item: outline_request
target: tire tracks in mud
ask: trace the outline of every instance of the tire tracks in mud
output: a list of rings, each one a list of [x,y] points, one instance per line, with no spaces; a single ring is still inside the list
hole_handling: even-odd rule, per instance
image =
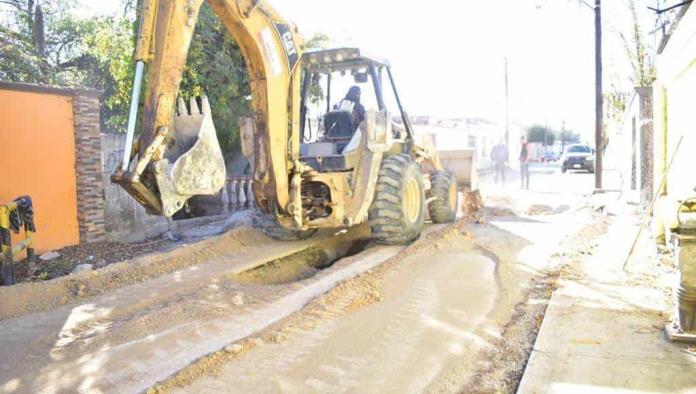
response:
[[[381,332],[372,332],[377,339],[372,348],[372,352],[365,357],[347,356],[337,356],[328,362],[322,364],[318,367],[317,372],[330,372],[311,375],[305,382],[309,387],[325,392],[335,392],[356,390],[367,382],[386,391],[390,390],[390,381],[386,379],[406,363],[417,341],[426,330],[424,325],[418,324],[422,311],[433,309],[438,301],[433,282],[418,280],[414,284],[411,292],[400,302],[401,306],[394,308],[384,318],[389,321]]]
[[[593,212],[584,218],[585,222],[576,233],[570,236],[559,245],[557,251],[550,256],[552,269],[531,278],[523,299],[514,305],[514,312],[509,321],[503,326],[500,337],[482,356],[487,362],[480,367],[464,385],[468,392],[481,393],[495,392],[506,393],[515,393],[523,376],[526,365],[537,337],[552,295],[556,289],[559,278],[578,256],[590,253],[596,245],[594,239],[608,230],[609,220],[606,215]]]
[[[16,310],[50,310],[0,321],[0,381],[21,381],[20,392],[36,392],[53,385],[59,390],[71,391],[87,381],[96,386],[112,372],[100,367],[116,361],[114,357],[128,347],[137,347],[156,338],[166,338],[171,327],[184,326],[190,322],[198,322],[202,324],[231,315],[250,315],[261,304],[274,303],[289,293],[298,289],[297,284],[278,287],[251,286],[233,282],[235,274],[265,263],[270,258],[282,258],[310,248],[312,244],[331,245],[363,237],[361,230],[335,237],[319,236],[311,241],[294,243],[270,242],[268,238],[249,228],[238,228],[224,235],[201,243],[194,247],[156,255],[110,266],[97,272],[79,276],[80,280],[93,284],[98,297],[80,298],[81,303],[57,307],[41,298],[34,303],[26,303],[24,299],[14,299]],[[48,287],[60,292],[66,284],[76,281],[75,277],[66,277],[45,283],[19,285],[6,291],[13,292]],[[103,286],[103,279],[116,274],[120,281]],[[182,267],[169,273],[160,274],[169,257],[173,259],[164,271]]]
[[[240,379],[245,379],[245,373],[255,376],[254,371],[259,368],[278,367],[278,371],[286,371],[287,366],[299,360],[303,360],[313,353],[312,349],[333,333],[337,319],[381,301],[385,277],[401,265],[402,261],[410,256],[439,248],[447,239],[458,236],[466,238],[468,233],[464,229],[470,222],[472,218],[466,218],[453,224],[444,226],[435,226],[409,247],[399,247],[399,251],[373,268],[338,284],[324,294],[317,297],[302,309],[280,322],[218,352],[213,353],[199,360],[170,378],[151,388],[148,392],[155,393],[174,391],[188,386],[200,380],[218,376],[227,365],[234,362],[244,373],[234,374]],[[309,376],[310,381],[324,387],[321,379],[327,379],[326,374],[334,374],[348,384],[354,380],[348,377],[364,363],[360,357],[344,356],[320,367],[324,373],[313,382]],[[256,349],[266,343],[277,344],[292,340],[297,337],[304,338],[300,343],[291,345],[290,355],[286,357],[271,350]],[[338,261],[337,265],[350,266],[362,258],[361,254]],[[253,350],[260,354],[257,363],[244,364],[248,353]],[[286,383],[281,381],[276,388],[281,387]],[[331,383],[328,387],[335,387]]]

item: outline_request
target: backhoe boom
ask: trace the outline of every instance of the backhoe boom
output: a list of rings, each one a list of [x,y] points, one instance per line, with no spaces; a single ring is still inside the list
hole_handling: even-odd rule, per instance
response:
[[[113,181],[122,185],[151,213],[170,217],[180,210],[192,196],[217,193],[225,184],[225,168],[206,99],[191,102],[189,109],[177,97],[197,19],[203,0],[146,0],[141,11],[141,22],[135,60],[147,67],[147,84],[142,122],[135,155],[127,158],[128,165],[112,175]],[[284,209],[288,203],[288,173],[293,157],[299,156],[299,147],[289,143],[291,135],[299,130],[299,122],[289,121],[299,118],[299,73],[297,65],[301,55],[296,29],[281,18],[264,0],[208,0],[209,5],[238,44],[247,65],[251,90],[255,134],[254,151],[256,162],[254,176],[254,193],[260,207],[265,210]],[[131,146],[126,146],[126,152],[131,152]],[[132,100],[139,100],[135,93]]]

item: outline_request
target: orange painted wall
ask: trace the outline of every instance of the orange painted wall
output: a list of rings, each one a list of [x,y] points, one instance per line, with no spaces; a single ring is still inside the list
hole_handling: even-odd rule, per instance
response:
[[[37,231],[35,247],[39,253],[79,243],[76,200],[75,148],[72,101],[72,97],[45,93],[23,92],[0,89],[0,164],[0,205],[22,195],[30,195],[34,202]],[[22,238],[12,234],[13,242]]]

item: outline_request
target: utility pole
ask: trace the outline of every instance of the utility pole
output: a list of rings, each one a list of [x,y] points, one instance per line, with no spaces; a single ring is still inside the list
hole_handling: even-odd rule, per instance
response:
[[[603,109],[602,76],[602,42],[601,7],[601,0],[595,0],[594,13],[595,11],[595,75],[596,79],[595,106],[596,111],[595,126],[595,168],[595,188],[597,191],[602,189],[603,153]]]
[[[509,102],[509,79],[508,64],[508,60],[506,56],[505,61],[505,119],[506,124],[505,135],[505,142],[508,147],[510,147],[510,125]]]

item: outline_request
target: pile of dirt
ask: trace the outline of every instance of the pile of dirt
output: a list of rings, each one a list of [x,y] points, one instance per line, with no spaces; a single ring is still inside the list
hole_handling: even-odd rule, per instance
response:
[[[473,213],[478,211],[484,207],[484,202],[482,197],[479,191],[478,191],[464,193],[463,212],[466,213]]]
[[[528,208],[527,214],[531,216],[542,215],[555,215],[564,213],[571,209],[569,206],[564,204],[556,207],[552,207],[548,205],[538,204],[533,204]]]
[[[154,252],[163,250],[172,245],[171,241],[163,239],[155,239],[137,243],[101,242],[71,246],[56,251],[60,256],[49,261],[43,261],[37,257],[36,262],[29,264],[26,260],[15,263],[15,279],[18,283],[32,281],[42,281],[52,279],[70,274],[80,264],[91,264],[93,269],[98,269],[116,263]]]

